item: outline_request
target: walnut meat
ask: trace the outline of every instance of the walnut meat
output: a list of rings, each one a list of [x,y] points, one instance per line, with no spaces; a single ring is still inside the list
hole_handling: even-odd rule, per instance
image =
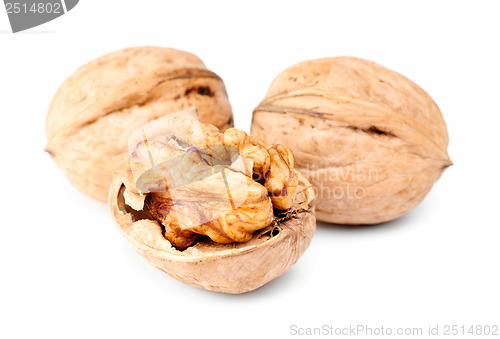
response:
[[[135,129],[155,119],[170,113],[193,107],[197,109],[200,120],[214,125],[223,130],[233,126],[233,117],[224,85],[220,77],[206,68],[202,61],[193,54],[173,49],[154,47],[137,47],[118,51],[101,57],[81,67],[63,83],[55,95],[50,106],[45,127],[48,140],[46,150],[69,179],[80,191],[98,200],[106,201],[113,172],[125,166],[128,160],[127,147],[128,136]]]
[[[372,224],[392,220],[406,213],[422,200],[446,168],[452,164],[447,153],[448,137],[446,125],[439,109],[426,92],[402,75],[369,61],[350,57],[337,57],[302,62],[283,71],[272,83],[264,99],[254,110],[251,133],[269,143],[280,143],[290,148],[295,156],[295,167],[303,173],[315,187],[317,193],[316,214],[318,220],[344,224]]]
[[[173,115],[167,128],[154,140],[139,140],[132,153],[126,170],[116,173],[111,187],[109,201],[112,216],[120,231],[139,251],[152,264],[180,280],[206,289],[229,293],[241,293],[255,289],[285,272],[301,255],[310,243],[315,227],[313,211],[314,192],[307,179],[293,168],[293,154],[283,145],[268,146],[259,139],[232,128],[222,133],[213,126],[199,123],[190,116]]]

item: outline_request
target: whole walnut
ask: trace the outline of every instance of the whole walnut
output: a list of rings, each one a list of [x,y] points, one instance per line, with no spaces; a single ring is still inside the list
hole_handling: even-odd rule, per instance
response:
[[[57,165],[80,191],[98,200],[106,201],[113,172],[125,166],[128,160],[127,142],[130,132],[155,119],[174,112],[189,108],[195,108],[201,121],[212,124],[223,130],[233,126],[233,118],[225,87],[220,77],[206,68],[202,61],[193,54],[175,49],[155,47],[136,47],[117,51],[99,58],[81,67],[62,84],[53,98],[47,116],[45,129],[48,140],[46,150],[52,157]]]
[[[161,119],[168,122],[163,129],[155,128],[155,138],[147,130],[154,122],[140,129],[139,138],[131,144],[133,149],[127,167],[116,173],[110,191],[109,203],[112,216],[119,231],[151,264],[184,282],[210,290],[228,293],[242,293],[258,288],[288,270],[308,247],[315,229],[314,204],[314,190],[306,178],[294,169],[293,155],[289,149],[281,145],[270,146],[240,130],[231,128],[222,133],[214,126],[200,123],[191,116],[174,114]]]
[[[401,75],[372,62],[352,57],[335,57],[302,62],[287,69],[276,77],[263,100],[254,111],[251,132],[268,143],[280,143],[290,148],[295,156],[295,165],[315,187],[317,195],[316,206],[316,216],[318,220],[343,224],[371,224],[384,222],[400,217],[414,207],[422,200],[445,169],[452,164],[447,153],[448,138],[447,129],[440,110],[427,93],[414,83]]]

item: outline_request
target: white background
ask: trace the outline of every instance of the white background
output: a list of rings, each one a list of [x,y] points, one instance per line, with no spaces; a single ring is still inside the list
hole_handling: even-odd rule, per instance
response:
[[[1,213],[0,260],[0,338],[92,338],[289,337],[291,324],[303,327],[365,325],[376,327],[425,327],[432,325],[500,324],[500,289],[499,155],[500,5],[492,1],[355,1],[253,2],[183,1],[108,1],[84,0],[65,16],[23,33],[11,34],[6,13],[0,12]],[[449,155],[454,162],[419,206],[398,220],[374,227],[346,227],[320,224],[309,249],[288,273],[256,291],[236,296],[209,292],[183,284],[147,264],[114,229],[106,205],[92,200],[75,190],[43,150],[45,145],[44,120],[51,98],[62,81],[79,66],[105,53],[136,45],[168,46],[193,52],[224,79],[234,111],[236,127],[249,131],[252,109],[261,101],[272,79],[285,68],[300,61],[327,56],[350,55],[369,59],[402,73],[423,87],[440,106],[448,126],[450,137]]]

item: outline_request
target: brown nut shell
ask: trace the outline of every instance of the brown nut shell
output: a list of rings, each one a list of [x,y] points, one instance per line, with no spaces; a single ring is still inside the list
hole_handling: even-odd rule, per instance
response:
[[[184,250],[180,251],[171,246],[170,242],[164,238],[159,223],[144,211],[135,211],[130,205],[135,204],[128,197],[124,183],[125,172],[116,172],[112,181],[109,200],[111,215],[118,230],[138,251],[153,266],[186,283],[212,291],[235,294],[251,291],[256,289],[284,273],[298,260],[310,244],[316,225],[312,206],[307,210],[297,209],[292,217],[255,232],[249,242],[225,244],[206,240]],[[315,195],[311,187],[301,187],[305,195]]]
[[[315,187],[317,193],[316,204],[316,215],[318,220],[343,224],[371,224],[385,222],[401,216],[417,205],[427,194],[446,168],[452,164],[447,153],[448,137],[446,125],[439,109],[429,95],[413,82],[395,72],[369,61],[351,57],[337,57],[307,61],[291,67],[280,74],[272,83],[265,98],[254,111],[251,130],[251,134],[261,138],[267,143],[280,143],[290,148],[295,157],[295,167],[303,173]]]
[[[53,98],[47,117],[45,129],[48,140],[46,150],[69,179],[80,191],[98,200],[106,202],[112,175],[115,171],[125,166],[128,160],[127,143],[130,133],[149,122],[168,114],[193,107],[197,109],[200,121],[214,125],[223,131],[233,126],[233,118],[225,87],[220,77],[206,68],[202,61],[193,54],[175,49],[155,47],[135,47],[114,52],[96,59],[81,67],[62,84]]]

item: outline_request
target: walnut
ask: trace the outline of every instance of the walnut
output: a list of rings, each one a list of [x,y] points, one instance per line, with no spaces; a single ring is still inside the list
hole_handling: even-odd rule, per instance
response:
[[[452,164],[447,153],[448,137],[446,125],[439,109],[426,92],[402,75],[369,61],[350,57],[336,57],[302,62],[285,70],[273,81],[264,99],[254,110],[251,133],[269,143],[280,143],[290,148],[295,156],[295,167],[303,173],[314,186],[317,194],[316,213],[318,220],[344,224],[373,224],[392,220],[406,213],[422,200],[446,168]]]
[[[314,192],[307,179],[293,168],[293,154],[283,145],[268,146],[262,140],[249,136],[242,131],[231,128],[222,133],[211,125],[198,123],[193,117],[181,114],[173,114],[152,140],[148,138],[135,142],[126,170],[116,173],[111,187],[109,202],[112,215],[119,230],[139,251],[152,264],[180,280],[206,289],[229,293],[241,293],[255,289],[285,272],[302,254],[310,243],[315,227],[313,210]]]
[[[201,60],[193,54],[173,49],[154,47],[137,47],[118,51],[101,57],[81,67],[62,84],[55,95],[50,106],[45,127],[48,140],[46,150],[69,179],[80,191],[98,200],[106,201],[113,172],[125,166],[128,160],[127,141],[130,133],[146,123],[170,113],[193,107],[197,109],[201,121],[213,124],[222,130],[233,126],[233,119],[231,109],[223,82],[216,74],[207,69]]]

